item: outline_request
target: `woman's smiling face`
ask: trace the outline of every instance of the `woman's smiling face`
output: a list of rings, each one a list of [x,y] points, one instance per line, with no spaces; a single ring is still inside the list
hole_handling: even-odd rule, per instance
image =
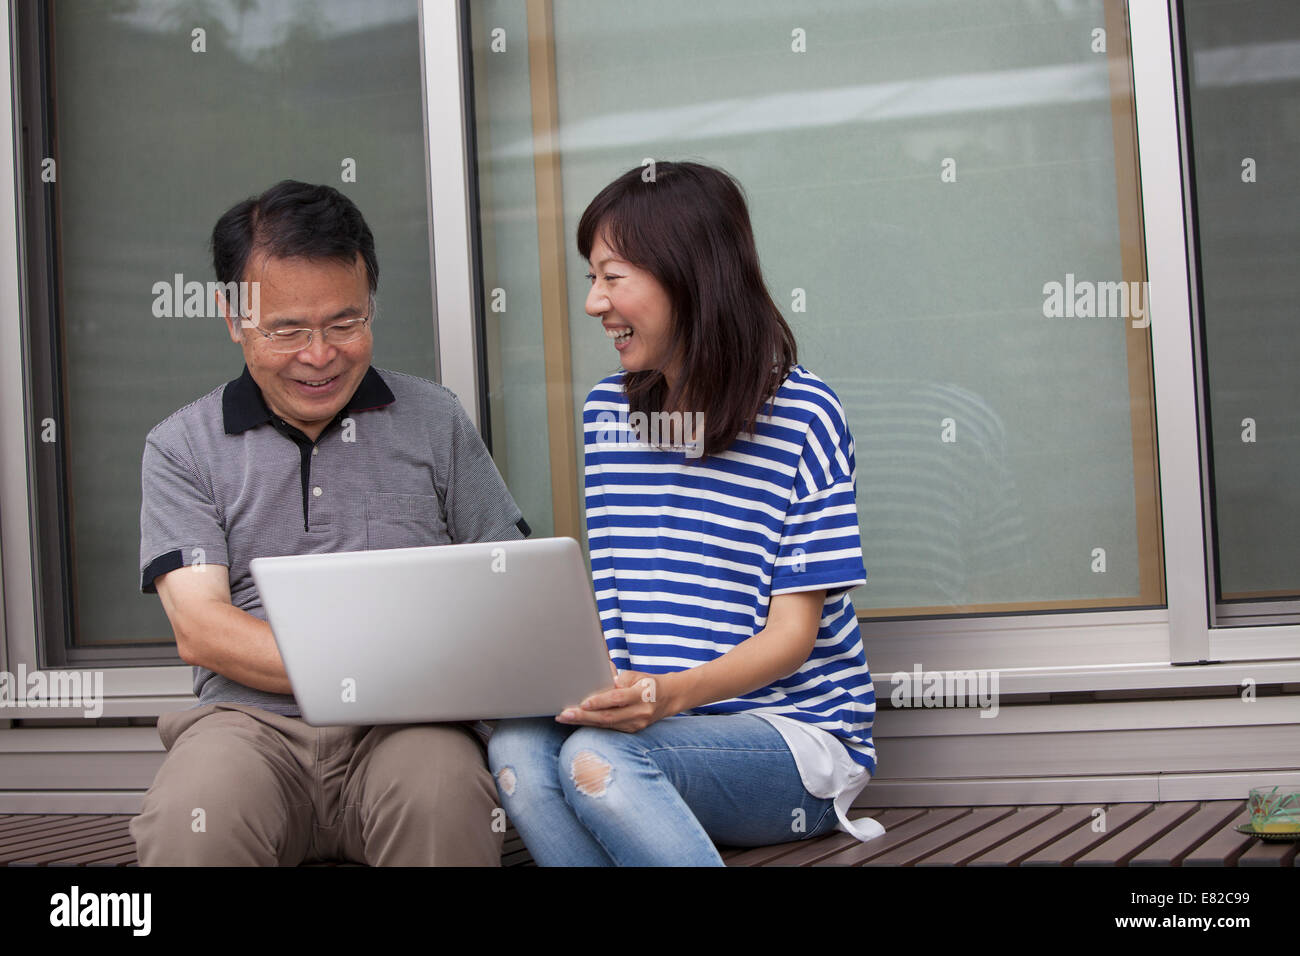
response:
[[[620,258],[608,245],[604,233],[599,233],[592,245],[588,277],[592,284],[584,306],[589,315],[600,318],[607,335],[612,339],[624,370],[630,372],[662,368],[670,386],[674,385],[680,370],[680,356],[668,361],[672,338],[672,307],[666,290],[650,273]]]

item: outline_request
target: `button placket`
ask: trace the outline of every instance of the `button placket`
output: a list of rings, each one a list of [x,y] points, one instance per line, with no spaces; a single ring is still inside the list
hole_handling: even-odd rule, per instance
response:
[[[317,518],[319,509],[316,503],[323,502],[324,489],[316,470],[316,461],[320,452],[320,437],[317,441],[312,443],[310,455],[305,460],[309,473],[310,494],[313,501],[312,509],[313,513],[313,524]]]

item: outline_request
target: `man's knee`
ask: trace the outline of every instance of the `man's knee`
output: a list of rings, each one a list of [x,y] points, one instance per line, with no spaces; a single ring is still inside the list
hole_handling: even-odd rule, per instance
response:
[[[465,729],[457,725],[438,724],[434,725],[416,725],[388,730],[376,740],[367,762],[365,790],[373,796],[382,795],[420,804],[434,810],[441,801],[453,804],[463,801],[474,803],[493,802],[494,789],[482,745]]]
[[[295,822],[290,804],[306,802],[290,800],[283,773],[254,734],[235,721],[217,722],[176,741],[144,798],[141,812],[129,825],[143,865],[277,865],[283,853],[294,853],[300,841],[293,839],[295,831],[302,829],[302,821]]]
[[[402,728],[376,728],[375,739],[370,741],[364,770],[355,784],[361,805],[365,854],[371,865],[499,865],[505,821],[480,742],[457,725],[416,725]]]

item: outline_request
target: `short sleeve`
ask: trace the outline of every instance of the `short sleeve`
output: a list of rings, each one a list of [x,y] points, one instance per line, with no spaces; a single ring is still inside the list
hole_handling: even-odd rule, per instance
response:
[[[854,444],[840,405],[832,394],[811,396],[805,403],[810,412],[783,526],[773,573],[771,595],[825,589],[830,597],[866,582],[856,502]]]
[[[480,436],[458,401],[453,398],[454,412],[452,446],[450,453],[445,500],[445,509],[452,538],[457,543],[500,540],[516,540],[527,536],[531,530],[509,492]]]
[[[140,547],[141,591],[155,594],[155,581],[160,576],[184,566],[209,564],[229,566],[226,535],[208,483],[203,481],[182,434],[171,441],[156,429],[147,436],[142,462],[141,542]]]

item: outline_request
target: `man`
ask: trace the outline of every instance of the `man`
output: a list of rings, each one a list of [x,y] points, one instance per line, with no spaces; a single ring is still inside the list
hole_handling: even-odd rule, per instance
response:
[[[450,390],[423,379],[370,367],[378,266],[371,232],[353,203],[333,188],[285,181],[225,212],[213,230],[212,249],[222,311],[247,364],[242,376],[177,411],[149,433],[142,461],[141,588],[159,593],[183,659],[194,666],[197,707],[161,716],[158,731],[169,752],[131,827],[142,865],[289,865],[331,857],[378,865],[499,865],[501,834],[492,826],[497,794],[478,737],[464,724],[313,728],[302,720],[248,567],[254,557],[521,538],[529,531],[470,421]]]

